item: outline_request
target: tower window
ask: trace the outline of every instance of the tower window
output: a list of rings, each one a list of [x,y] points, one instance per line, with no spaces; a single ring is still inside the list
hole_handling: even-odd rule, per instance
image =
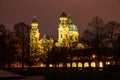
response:
[[[62,33],[62,31],[59,32]]]
[[[66,33],[66,39],[68,37]]]
[[[62,35],[61,33],[61,37],[62,39]]]

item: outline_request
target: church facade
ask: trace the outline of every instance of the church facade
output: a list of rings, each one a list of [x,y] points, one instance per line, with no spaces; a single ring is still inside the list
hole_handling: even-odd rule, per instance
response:
[[[30,37],[30,52],[31,56],[38,56],[42,54],[46,54],[48,50],[48,48],[51,49],[53,47],[54,41],[52,37],[50,37],[48,38],[45,34],[42,39],[41,37],[40,39],[40,33],[38,27],[39,25],[36,19],[36,17],[34,17],[31,24]]]
[[[98,60],[98,54],[97,56],[96,51],[92,50],[89,53],[89,47],[86,47],[88,46],[84,44],[79,42],[79,34],[77,26],[72,22],[72,19],[70,15],[68,15],[64,12],[63,11],[60,15],[59,19],[58,30],[58,39],[56,42],[53,38],[53,37],[45,35],[42,38],[41,36],[38,28],[39,26],[38,22],[36,18],[37,17],[34,17],[31,24],[30,37],[30,60],[32,59],[33,63],[35,61],[33,64],[33,67],[77,67],[81,69],[82,68],[91,67],[95,68],[96,67],[102,68],[107,66],[106,65],[115,65],[114,56],[102,56],[101,54],[99,61]],[[55,50],[54,48],[55,46],[56,50],[62,48],[60,49],[64,49],[64,51],[59,53],[59,52],[50,52],[56,55],[56,53],[58,53],[57,57],[55,56],[52,57],[56,57],[51,59],[54,61],[49,61],[46,65],[46,62],[41,60],[41,55],[45,57],[43,58],[50,60],[47,56],[46,54],[51,50],[52,51],[52,47],[54,51]],[[58,58],[59,60],[62,52],[62,55],[63,57],[59,62]],[[64,54],[65,52],[65,56],[63,56]],[[55,60],[56,63],[54,63]],[[16,65],[17,67],[19,66],[17,65]],[[67,52],[67,56],[66,54]]]
[[[64,47],[69,48],[71,48],[69,49],[74,48],[74,50],[84,49],[87,48],[87,45],[83,44],[79,42],[79,34],[77,26],[72,22],[72,19],[70,15],[68,15],[63,11],[60,16],[59,20],[58,31],[58,40],[56,41],[52,38],[54,37],[44,35],[41,39],[40,33],[38,28],[39,26],[39,25],[37,21],[36,17],[34,17],[31,24],[30,37],[30,53],[31,57],[35,59],[36,61],[40,61],[40,59],[39,59],[42,53],[47,59],[46,53],[54,47],[60,47],[64,48]],[[81,67],[79,68],[85,67],[89,67],[89,66],[93,67],[97,67],[99,66],[101,68],[105,66],[106,65],[108,65],[114,63],[112,59],[109,60],[108,58],[100,59],[99,63],[98,64],[97,55],[93,54],[90,56],[92,57],[84,55],[78,56],[72,56],[70,60],[68,60],[67,64],[66,62],[66,67]],[[38,62],[38,67],[44,67],[47,65],[42,62],[40,62],[39,64]],[[58,67],[63,67],[64,65],[65,64],[61,62],[56,65]],[[50,62],[49,67],[54,67],[55,65],[51,63]],[[106,60],[106,62],[104,61],[102,60]]]
[[[53,38],[53,37],[48,36],[44,35],[43,38],[40,38],[40,34],[39,29],[38,30],[39,25],[37,21],[36,17],[34,17],[31,24],[30,37],[30,54],[34,56],[34,55],[45,54],[47,53],[48,49],[50,50],[53,46],[60,47],[70,47],[71,44],[75,42],[78,42],[79,33],[77,27],[72,21],[72,19],[70,15],[68,15],[64,12],[62,12],[59,19],[60,23],[59,21],[58,34],[58,40],[56,43]]]
[[[56,46],[64,47],[66,47],[64,46],[69,47],[71,43],[76,42],[78,42],[79,33],[77,27],[72,21],[72,19],[70,15],[69,16],[65,13],[63,11],[61,15],[60,16],[60,20],[59,18],[60,21],[58,31],[58,43],[57,41]]]

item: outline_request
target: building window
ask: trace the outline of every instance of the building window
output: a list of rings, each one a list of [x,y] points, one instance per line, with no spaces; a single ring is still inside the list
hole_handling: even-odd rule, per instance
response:
[[[59,32],[62,33],[62,31]]]
[[[67,67],[71,67],[71,64],[69,63],[67,63]]]
[[[74,61],[72,64],[72,67],[77,67],[77,65]]]
[[[79,65],[77,66],[82,68],[82,63],[80,61],[78,64]]]
[[[62,35],[61,33],[61,37],[62,39]]]
[[[87,62],[85,62],[84,65],[84,67],[89,67],[89,63]]]
[[[66,37],[67,39],[67,35],[66,33]]]
[[[103,63],[101,62],[99,62],[99,67],[103,68],[101,67],[103,67]]]
[[[95,62],[91,62],[91,67],[96,67],[96,63]]]

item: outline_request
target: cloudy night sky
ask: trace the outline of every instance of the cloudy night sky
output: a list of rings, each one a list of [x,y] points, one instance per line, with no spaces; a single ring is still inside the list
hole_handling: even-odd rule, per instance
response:
[[[82,33],[86,28],[88,23],[92,20],[94,16],[98,16],[104,20],[106,22],[116,20],[114,21],[120,22],[120,0],[0,0],[0,24],[4,24],[6,28],[11,29],[12,31],[14,24],[21,22],[24,22],[29,25],[30,25],[33,17],[35,15],[37,16],[38,24],[39,22],[39,27],[41,35],[45,34],[49,35],[53,35],[56,39],[57,37],[57,31],[59,23],[59,17],[63,9],[64,9],[67,14],[71,14],[73,22],[78,26],[79,32],[80,33]]]

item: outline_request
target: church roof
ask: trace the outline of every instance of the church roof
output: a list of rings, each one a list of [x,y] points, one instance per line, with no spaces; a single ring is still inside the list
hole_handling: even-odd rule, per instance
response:
[[[68,24],[72,24],[72,19],[70,15],[68,17]]]
[[[77,26],[74,24],[73,24],[71,16],[69,15],[68,19],[69,31],[78,31]]]
[[[33,23],[37,23],[36,15],[35,17],[34,15],[32,22]]]
[[[45,35],[44,33],[42,40],[48,40],[53,39],[53,36],[49,35]]]
[[[63,11],[60,16],[61,17],[67,17],[67,14]]]
[[[69,31],[78,31],[77,26],[72,23],[73,24],[69,24]]]

